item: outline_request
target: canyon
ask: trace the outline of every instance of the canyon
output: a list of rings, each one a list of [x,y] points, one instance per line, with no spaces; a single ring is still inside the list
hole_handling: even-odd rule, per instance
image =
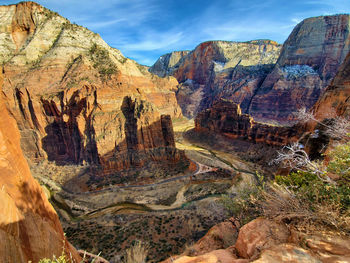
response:
[[[270,40],[260,40],[245,42],[234,42],[212,41],[202,43],[186,55],[182,53],[181,55],[169,54],[165,56],[175,56],[178,61],[175,65],[166,63],[166,59],[161,58],[150,68],[150,72],[160,75],[174,76],[180,82],[180,87],[177,92],[177,98],[185,116],[193,118],[199,112],[208,108],[217,100],[221,98],[231,100],[235,103],[240,105],[243,113],[251,115],[257,121],[281,125],[292,125],[296,120],[294,113],[304,106],[307,110],[312,107],[335,76],[349,51],[349,15],[338,15],[334,16],[324,16],[306,19],[297,25],[282,46]]]
[[[24,154],[32,161],[36,163],[46,159],[61,164],[71,163],[76,164],[88,163],[105,165],[107,169],[112,166],[122,169],[130,166],[133,161],[137,162],[130,152],[141,151],[145,158],[152,155],[152,159],[162,158],[175,163],[182,153],[176,152],[171,136],[171,122],[167,114],[173,118],[181,117],[181,111],[176,102],[175,93],[177,81],[171,77],[162,79],[148,73],[144,67],[125,57],[117,50],[110,47],[96,34],[82,27],[72,24],[63,17],[32,2],[25,2],[21,4],[1,7],[0,11],[2,15],[1,44],[4,81],[3,88],[8,108],[17,121],[22,137],[21,141]],[[149,154],[146,152],[151,149],[162,148]],[[119,155],[118,161],[110,156]],[[162,154],[169,154],[166,158]]]
[[[0,262],[35,262],[64,252],[78,262],[85,250],[102,256],[111,262],[123,262],[125,253],[138,239],[147,244],[149,262],[276,262],[302,254],[298,262],[318,262],[331,257],[348,259],[350,253],[341,243],[348,243],[347,238],[330,242],[328,237],[300,236],[281,223],[259,218],[241,227],[235,217],[227,220],[228,212],[221,202],[223,195],[232,198],[240,194],[246,187],[259,184],[259,174],[272,176],[279,168],[269,164],[278,149],[307,135],[313,137],[316,123],[299,124],[294,113],[304,107],[314,113],[315,118],[321,121],[326,118],[349,117],[350,58],[349,15],[324,16],[306,19],[297,25],[285,43],[281,45],[271,40],[256,40],[244,42],[212,41],[201,43],[193,51],[177,51],[161,56],[152,67],[143,66],[125,56],[118,50],[109,46],[99,35],[83,27],[71,23],[60,15],[33,2],[22,2],[16,5],[0,6],[0,61],[2,65],[0,108],[0,166],[3,175],[0,179],[1,211],[7,216],[0,219],[0,239],[5,241],[5,246],[0,245]],[[311,244],[308,248],[302,247],[302,238]],[[287,256],[280,254],[281,250],[289,252]],[[332,248],[323,252],[325,245]],[[259,233],[258,241],[254,233]]]

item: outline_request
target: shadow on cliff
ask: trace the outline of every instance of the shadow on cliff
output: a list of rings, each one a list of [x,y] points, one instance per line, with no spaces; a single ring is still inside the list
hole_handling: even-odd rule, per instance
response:
[[[94,139],[95,135],[95,131],[91,122],[92,116],[92,110],[89,114],[87,109],[89,106],[86,98],[79,98],[79,91],[76,91],[71,97],[66,107],[68,110],[64,110],[61,114],[54,101],[50,101],[42,100],[44,110],[46,115],[50,117],[54,117],[54,121],[52,123],[45,127],[46,135],[42,140],[42,146],[47,154],[49,161],[55,161],[56,165],[76,164],[80,164],[85,161],[94,164],[98,164],[98,156],[96,143]],[[78,122],[78,118],[83,116],[85,121],[84,134],[79,131]],[[98,107],[96,100],[96,98],[93,107]],[[69,119],[65,122],[64,116]],[[63,102],[61,102],[61,106],[63,109]],[[61,101],[63,98],[61,94]]]
[[[18,197],[19,203],[18,208],[24,213],[28,213],[30,212],[38,214],[41,218],[45,218],[53,220],[58,220],[57,214],[55,213],[53,209],[48,209],[45,205],[43,201],[43,193],[40,187],[32,187],[27,183],[29,182],[23,182],[19,187],[19,191],[21,194],[19,198]]]
[[[64,186],[68,190],[73,191],[86,183],[86,179],[91,183],[99,182],[103,176],[110,177],[114,176],[113,183],[123,183],[125,179],[116,179],[116,173],[130,175],[127,169],[137,170],[130,179],[136,179],[134,175],[142,173],[142,169],[151,171],[152,169],[157,170],[160,166],[164,174],[169,169],[174,169],[179,171],[187,165],[188,161],[183,152],[176,149],[174,135],[171,118],[169,115],[158,115],[150,105],[146,102],[125,96],[120,109],[125,119],[124,130],[124,139],[114,146],[112,150],[102,155],[98,155],[95,132],[91,122],[85,121],[91,133],[82,135],[79,131],[78,125],[71,116],[67,123],[62,120],[56,121],[46,127],[47,136],[42,141],[43,147],[47,153],[49,161],[55,161],[57,165],[74,164],[81,164],[84,160],[89,165],[73,178],[67,182]],[[90,143],[83,147],[83,138]]]

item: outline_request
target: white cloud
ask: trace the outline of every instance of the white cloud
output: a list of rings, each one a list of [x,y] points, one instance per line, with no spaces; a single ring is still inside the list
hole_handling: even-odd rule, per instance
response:
[[[93,22],[85,22],[84,25],[85,26],[92,30],[110,26],[119,23],[127,21],[124,19],[126,18],[122,18],[120,19],[115,19],[107,21]],[[78,22],[80,22],[79,20]]]
[[[182,32],[172,33],[174,32],[167,32],[163,33],[159,32],[145,32],[141,38],[142,40],[139,42],[132,43],[128,42],[123,43],[119,43],[119,47],[123,50],[130,51],[144,51],[163,50],[169,47],[173,46],[178,43],[182,40],[184,36]]]

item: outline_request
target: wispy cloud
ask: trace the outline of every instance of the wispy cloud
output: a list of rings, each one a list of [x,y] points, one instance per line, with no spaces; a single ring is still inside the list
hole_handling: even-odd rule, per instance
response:
[[[142,41],[134,43],[126,43],[123,45],[123,49],[130,51],[136,51],[134,50],[142,51],[163,50],[168,47],[173,46],[178,43],[182,40],[184,36],[182,32],[175,33],[169,32],[165,32],[167,33],[158,34],[160,33],[146,34],[146,35]]]
[[[266,38],[282,42],[286,39],[296,24],[308,17],[329,14],[350,13],[350,0],[295,0],[291,1],[271,0],[258,1],[254,0],[162,0],[58,0],[35,0],[39,3],[59,13],[72,21],[84,26],[100,34],[105,41],[114,47],[120,49],[122,53],[144,64],[151,64],[162,54],[175,50],[192,49],[201,42],[208,40],[226,40],[243,41],[260,38]],[[12,4],[14,0],[0,0],[4,4]]]
[[[123,18],[119,19],[115,19],[107,21],[103,21],[99,22],[98,21],[94,22],[88,22],[84,23],[85,26],[93,30],[95,29],[99,29],[105,27],[106,27],[117,24],[118,23],[125,22],[125,19]],[[78,22],[82,22],[80,21],[75,21]]]

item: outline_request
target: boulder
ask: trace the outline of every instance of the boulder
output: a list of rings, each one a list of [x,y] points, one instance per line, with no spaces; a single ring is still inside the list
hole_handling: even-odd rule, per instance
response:
[[[279,223],[263,218],[259,218],[252,221],[245,225],[240,229],[239,233],[235,247],[237,251],[237,255],[242,258],[251,259],[257,258],[262,251],[275,245],[286,243],[290,234],[288,228],[283,224]]]

